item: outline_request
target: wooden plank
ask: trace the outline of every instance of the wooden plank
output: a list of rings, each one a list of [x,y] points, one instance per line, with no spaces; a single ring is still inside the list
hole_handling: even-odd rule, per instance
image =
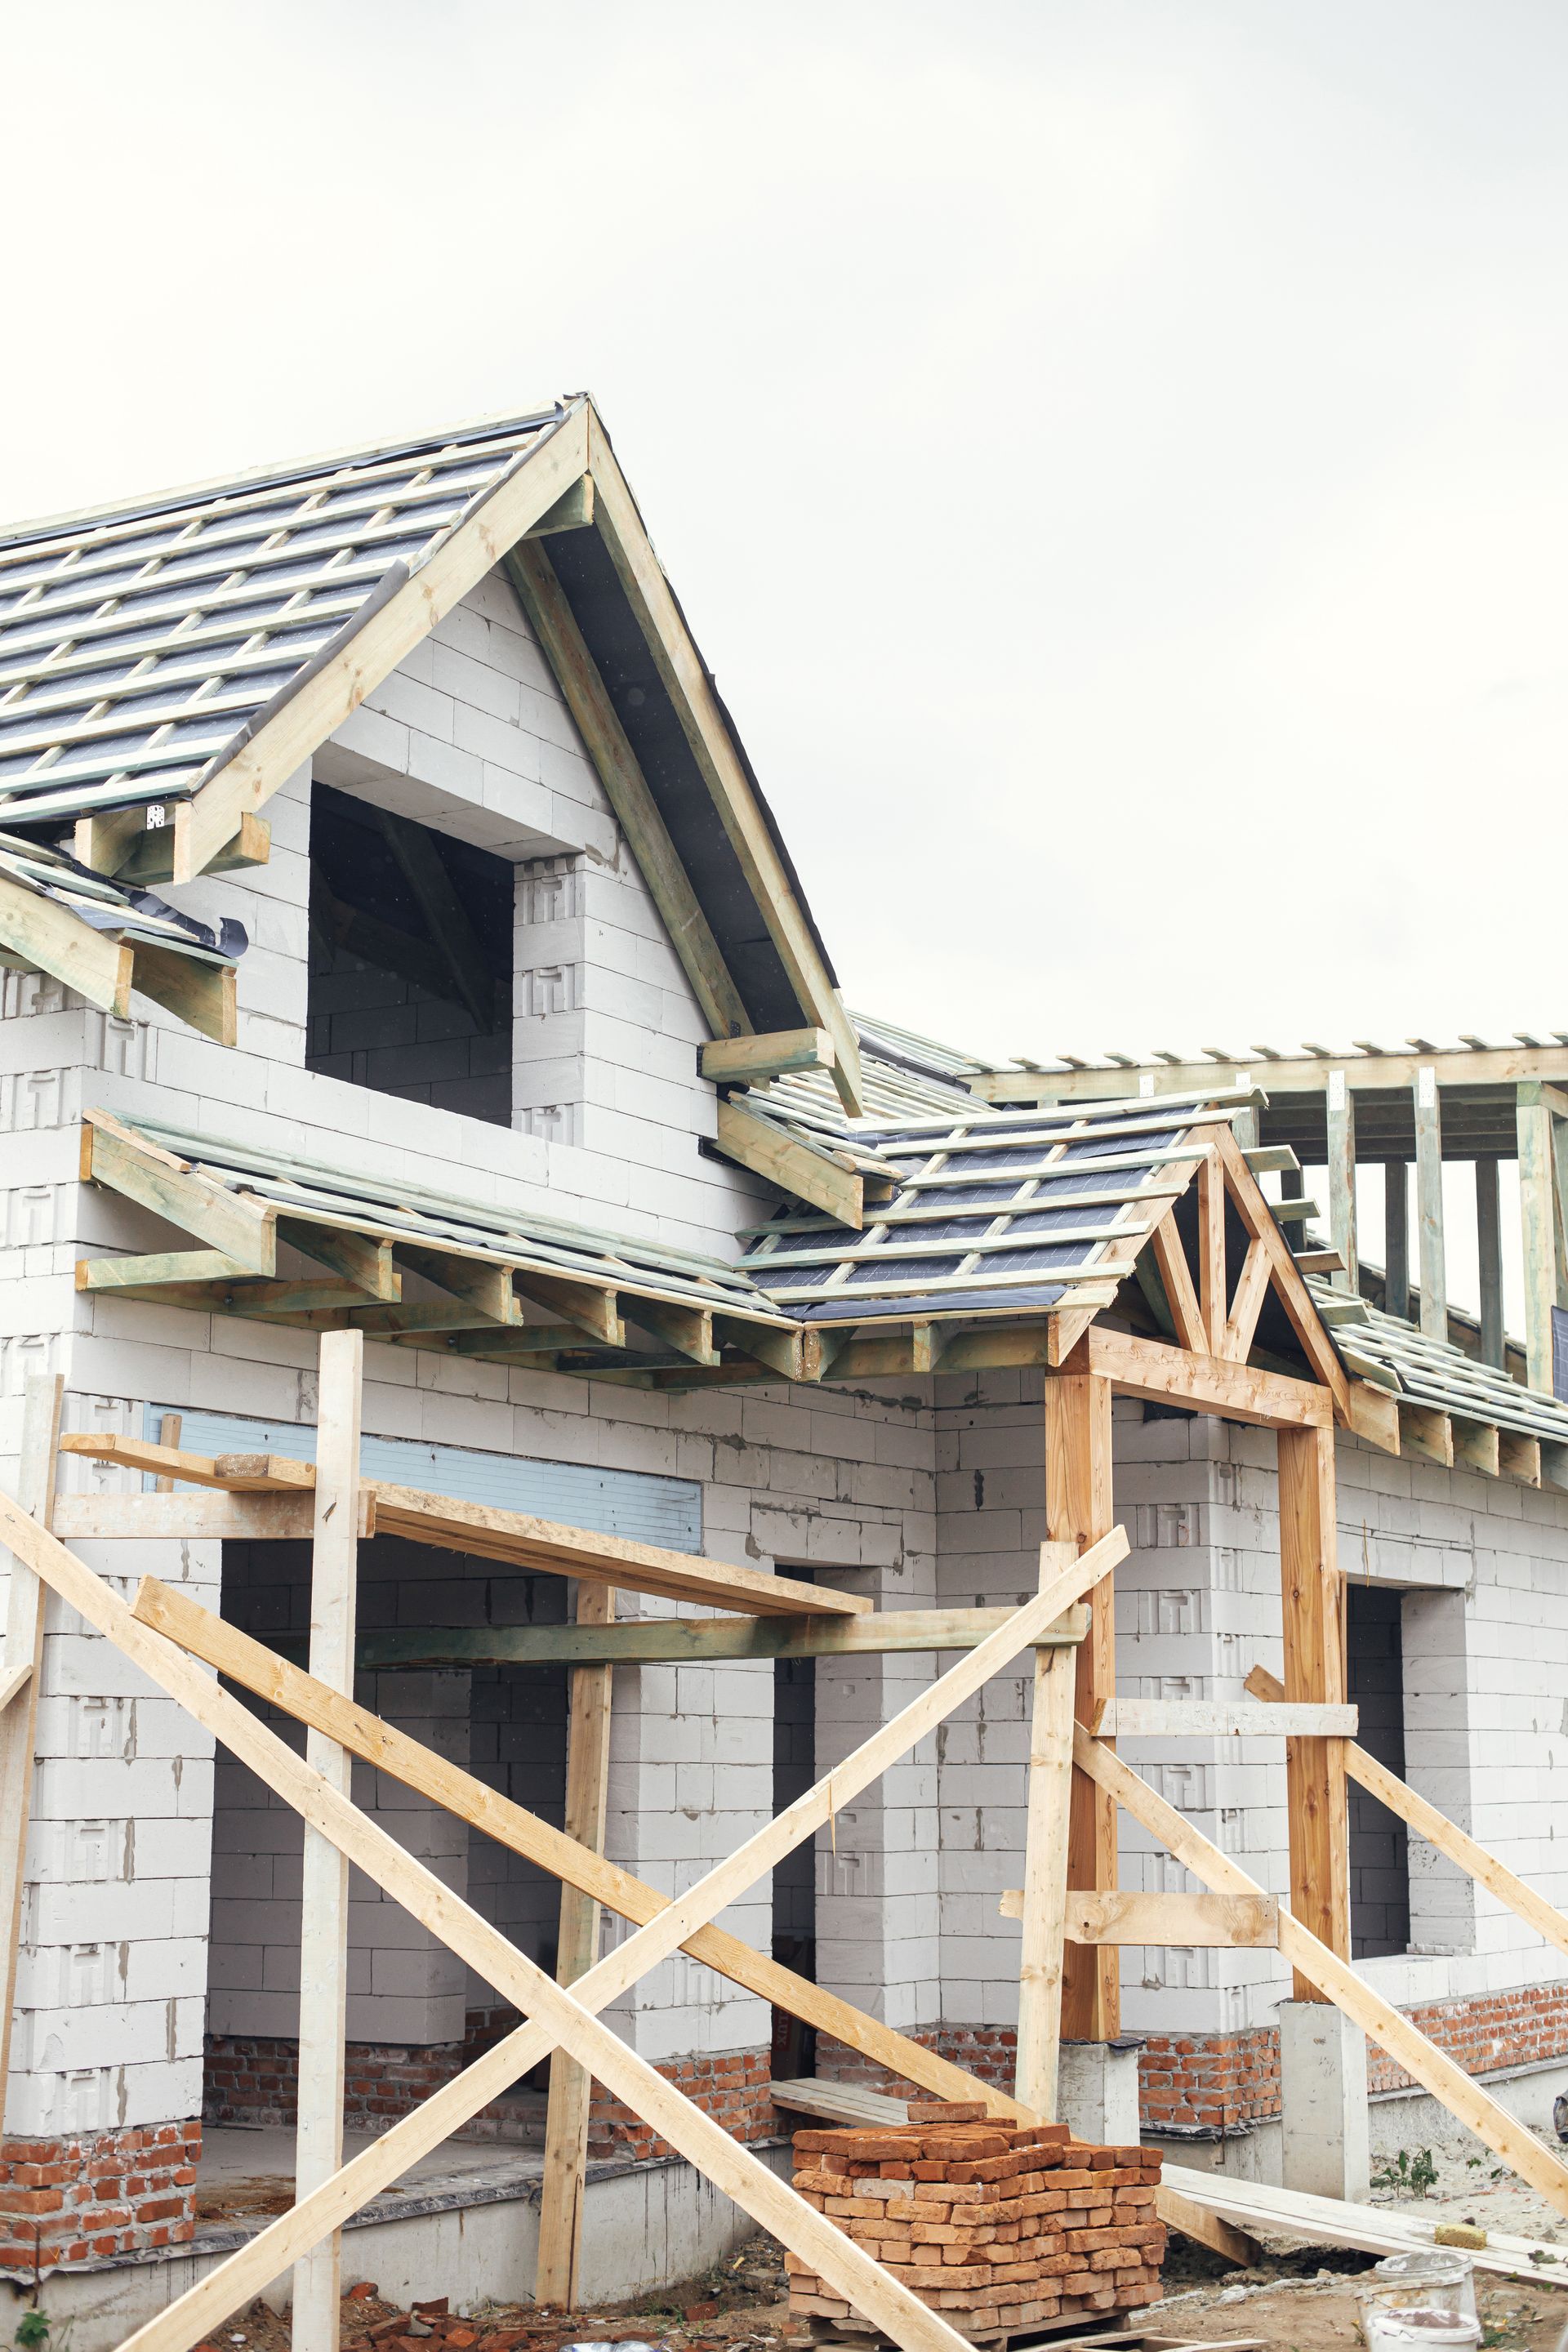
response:
[[[1345,1274],[1334,1277],[1335,1285],[1355,1295],[1359,1288],[1359,1263],[1356,1226],[1354,1097],[1343,1069],[1328,1073],[1326,1108],[1328,1183],[1331,1240],[1345,1262]]]
[[[1568,1918],[1548,1903],[1515,1874],[1358,1744],[1352,1744],[1347,1751],[1347,1773],[1425,1840],[1462,1868],[1559,1950],[1568,1955]],[[1284,1685],[1260,1665],[1250,1672],[1245,1686],[1261,1700],[1272,1702],[1283,1697]]]
[[[1455,1462],[1477,1470],[1487,1475],[1497,1476],[1500,1470],[1499,1432],[1491,1423],[1473,1421],[1457,1414],[1450,1417],[1451,1437]]]
[[[1098,1373],[1067,1373],[1046,1381],[1047,1529],[1053,1541],[1074,1544],[1081,1553],[1099,1547],[1114,1525],[1111,1460],[1111,1382]],[[1067,2040],[1111,2040],[1119,2030],[1119,1979],[1114,1956],[1078,1948],[1064,1951],[1060,2031]],[[1117,1877],[1116,1809],[1098,1789],[1075,1771],[1069,1794],[1068,1883],[1094,1888],[1114,1888]],[[1110,1574],[1089,1593],[1089,1634],[1075,1654],[1075,1710],[1080,1719],[1089,1718],[1115,1695],[1114,1585]]]
[[[1396,1456],[1402,1451],[1398,1405],[1395,1394],[1365,1380],[1352,1379],[1349,1384],[1347,1424],[1361,1438]]]
[[[837,1056],[833,1041],[824,1028],[807,1027],[795,1030],[721,1038],[699,1049],[700,1075],[712,1082],[742,1085],[795,1071],[812,1070],[831,1071]]]
[[[522,542],[507,558],[506,568],[584,740],[610,803],[681,962],[708,1026],[717,1039],[749,1032],[751,1022],[716,940],[544,549]]]
[[[586,471],[588,407],[585,400],[575,403],[557,426],[542,434],[517,466],[394,592],[192,797],[176,810],[172,879],[180,884],[195,879],[279,785],[303,764],[362,702]]]
[[[603,428],[590,411],[590,459],[596,498],[596,524],[682,730],[806,1021],[827,1031],[835,1045],[834,1082],[847,1110],[856,1116],[863,1109],[859,1051],[857,1038],[725,719],[710,675],[692,642]]]
[[[132,989],[167,1010],[189,1026],[232,1049],[237,1037],[237,972],[233,963],[216,963],[138,940],[133,944]]]
[[[65,1495],[57,1499],[55,1528],[64,1540],[309,1540],[314,1528],[313,1501],[310,1494],[209,1492],[198,1494],[172,1492],[166,1493]],[[360,1533],[374,1532],[369,1496],[362,1498]]]
[[[864,1178],[842,1164],[831,1151],[791,1136],[755,1115],[731,1097],[717,1104],[716,1149],[757,1176],[837,1218],[844,1225],[860,1231],[864,1222]]]
[[[1268,1896],[1124,1892],[1092,1892],[1071,1890],[1067,1893],[1064,1914],[1065,1933],[1072,1941],[1092,1945],[1255,1948],[1274,1947],[1278,1940],[1278,1899]],[[1003,1895],[1000,1906],[1005,1916],[1022,1916],[1024,1890],[1010,1890]]]
[[[1176,1336],[1183,1348],[1196,1354],[1208,1353],[1208,1339],[1196,1290],[1173,1213],[1168,1212],[1156,1225],[1152,1238],[1154,1255]]]
[[[83,1111],[81,1181],[100,1182],[146,1208],[259,1276],[272,1276],[276,1271],[276,1231],[274,1212],[258,1209],[252,1201],[186,1171],[174,1157],[148,1147],[100,1108]]]
[[[402,1293],[401,1276],[391,1240],[302,1219],[280,1216],[278,1223],[280,1238],[353,1284],[359,1295],[378,1302],[399,1302]]]
[[[288,1492],[314,1486],[314,1465],[276,1455],[234,1454],[213,1457],[117,1433],[82,1432],[63,1433],[59,1450],[185,1483],[241,1493]]]
[[[487,1836],[586,1893],[626,1918],[644,1925],[668,1907],[669,1898],[598,1855],[362,1707],[355,1706],[174,1589],[148,1577],[137,1588],[133,1614],[283,1711],[325,1729],[356,1754],[449,1811]],[[987,2085],[983,2094],[966,2073],[714,1927],[690,1935],[684,1950],[767,2001],[783,2006],[885,2068],[948,2098],[984,2096],[991,2113],[1037,2120],[1008,2095]]]
[[[1331,1391],[1342,1423],[1348,1417],[1348,1381],[1270,1204],[1267,1202],[1228,1129],[1222,1126],[1215,1131],[1214,1144],[1226,1172],[1227,1192],[1250,1238],[1262,1241],[1270,1255],[1275,1291],[1318,1381]]]
[[[131,810],[78,819],[73,855],[98,873],[115,876],[125,883],[142,888],[173,879],[174,829],[168,825],[147,830],[144,805]],[[212,874],[265,866],[270,861],[270,825],[258,816],[246,815],[234,837],[210,860],[205,871]]]
[[[1532,1486],[1540,1487],[1542,1483],[1542,1446],[1539,1438],[1513,1431],[1500,1430],[1496,1433],[1499,1445],[1499,1465],[1502,1472]]]
[[[774,2104],[794,2112],[815,2116],[829,2123],[856,2127],[881,2124],[895,2127],[908,2123],[908,2101],[868,2091],[858,2085],[804,2078],[772,2082],[766,2087]]]
[[[163,1289],[170,1286],[197,1284],[228,1285],[255,1278],[249,1266],[218,1250],[194,1250],[78,1260],[75,1272],[75,1289],[90,1294],[132,1289]]]
[[[5,1671],[8,1685],[17,1676],[16,1701],[0,1713],[0,2123],[8,2098],[9,2060],[22,1928],[26,1853],[29,1827],[45,1629],[44,1594],[37,1573],[21,1556],[11,1558],[5,1619]],[[25,1388],[17,1486],[17,1506],[46,1529],[54,1510],[58,1433],[64,1385],[63,1375],[29,1376]]]
[[[1442,1171],[1441,1108],[1435,1066],[1424,1063],[1417,1072],[1414,1098],[1414,1111],[1416,1160],[1416,1199],[1420,1292],[1420,1328],[1426,1336],[1445,1342],[1448,1337]]]
[[[1068,1369],[1089,1370],[1113,1382],[1119,1392],[1181,1403],[1192,1410],[1268,1427],[1318,1427],[1332,1425],[1335,1405],[1331,1391],[1307,1382],[1218,1358],[1199,1356],[1096,1324],[1080,1339]]]
[[[1285,1692],[1289,1701],[1342,1704],[1345,1696],[1342,1579],[1337,1564],[1333,1432],[1319,1429],[1279,1432],[1278,1445]],[[1291,1911],[1333,1951],[1348,1960],[1350,1948],[1348,1811],[1344,1740],[1314,1737],[1289,1738],[1286,1757]],[[1314,1981],[1298,1972],[1296,1999],[1321,1998]]]
[[[815,1378],[814,1364],[820,1370],[820,1341],[815,1350],[808,1347],[808,1339],[816,1337],[800,1328],[786,1330],[750,1322],[739,1318],[715,1315],[712,1325],[714,1345],[742,1349],[785,1380],[797,1382]]]
[[[1499,1161],[1494,1158],[1479,1158],[1475,1163],[1476,1202],[1480,1301],[1480,1354],[1482,1362],[1499,1370],[1506,1370],[1506,1355],[1499,1172]]]
[[[1098,1736],[1119,1738],[1187,1737],[1201,1738],[1279,1736],[1329,1738],[1353,1737],[1358,1727],[1358,1708],[1353,1705],[1293,1703],[1278,1708],[1232,1700],[1167,1701],[1117,1697],[1108,1704],[1096,1728]]]
[[[1232,1360],[1246,1363],[1271,1279],[1272,1268],[1268,1254],[1261,1240],[1250,1240],[1224,1328],[1219,1354]]]
[[[1238,2267],[1251,2267],[1265,2259],[1264,2250],[1258,2242],[1192,2199],[1171,2188],[1166,2178],[1156,2189],[1156,2210],[1168,2229],[1176,2230]]]
[[[1517,1091],[1516,1121],[1521,1227],[1528,1386],[1549,1396],[1553,1391],[1552,1310],[1558,1301],[1555,1188],[1551,1112],[1541,1099],[1541,1087],[1521,1083]]]
[[[656,1302],[627,1297],[624,1301],[625,1311],[630,1319],[694,1362],[710,1366],[718,1365],[721,1359],[714,1344],[712,1311],[662,1302]]]
[[[563,494],[529,531],[528,538],[534,539],[585,528],[592,524],[595,508],[592,478],[585,474]]]
[[[1064,1955],[1064,1907],[1067,1896],[1072,1775],[1075,1665],[1067,1651],[1036,1650],[1028,1766],[1024,1886],[1020,1893],[1023,1932],[1019,1959],[1019,2000],[1015,2078],[1016,2098],[1048,2120],[1057,2117]]]
[[[25,1689],[33,1677],[34,1670],[30,1661],[24,1659],[19,1664],[0,1673],[0,1714],[6,1710]],[[0,2071],[0,2080],[4,2072]]]
[[[1301,1980],[1311,1984],[1320,1996],[1331,2001],[1560,2212],[1568,2217],[1568,2169],[1451,2058],[1422,2035],[1410,2020],[1361,1980],[1346,1958],[1333,1952],[1290,1910],[1279,1913],[1279,1946]],[[1075,1734],[1075,1761],[1213,1892],[1258,1895],[1265,1891],[1103,1745],[1089,1738],[1080,1725]]]
[[[910,2352],[964,2352],[963,2340],[599,2021],[595,2011],[635,1981],[679,1920],[683,1934],[710,1901],[714,1910],[807,1832],[797,1827],[805,1800],[589,1973],[578,1997],[558,1986],[376,1822],[365,1816],[245,1707],[216,1687],[195,1661],[135,1619],[107,1586],[5,1497],[0,1496],[0,1534],[57,1591],[343,1854],[528,2017],[462,2079],[374,2144],[375,2163],[359,2158],[302,2198],[293,2210],[127,2339],[122,2352],[183,2352],[247,2294],[250,2277],[259,2285],[304,2256],[367,2197],[407,2168],[410,2146],[422,2153],[454,2128],[479,2081],[482,2104],[503,2060],[512,2079],[563,2045],[763,2228],[780,2238]],[[1066,1576],[1016,1613],[1015,1633],[999,1637],[988,1666],[1060,1601],[1073,1597],[1074,1579]],[[874,1779],[901,1748],[889,1727],[860,1751]],[[920,1702],[899,1720],[917,1742],[932,1726]]]
[[[1409,1261],[1409,1196],[1408,1164],[1401,1160],[1384,1162],[1384,1304],[1387,1313],[1407,1320],[1410,1303]]]
[[[1437,1409],[1416,1404],[1401,1397],[1397,1402],[1401,1454],[1433,1462],[1446,1468],[1452,1468],[1454,1460],[1454,1436],[1449,1414]]]
[[[1119,1529],[1016,1612],[1013,1625],[927,1690],[830,1775],[591,1971],[573,1997],[548,1979],[384,1832],[354,1811],[245,1708],[217,1691],[198,1667],[130,1613],[110,1590],[2,1496],[0,1533],[66,1599],[294,1807],[342,1843],[353,1861],[532,2017],[418,2110],[127,2341],[121,2352],[185,2352],[197,2336],[423,2155],[556,2042],[563,2044],[760,2222],[799,2252],[900,2343],[904,2307],[884,2295],[874,2265],[834,2271],[843,2255],[802,2237],[791,2194],[748,2158],[714,2125],[596,2022],[594,2011],[619,1994],[936,1726],[1127,1550]]]
[[[1198,1223],[1198,1296],[1206,1351],[1214,1355],[1222,1354],[1226,1308],[1227,1281],[1225,1223],[1225,1187],[1219,1167],[1211,1156],[1199,1162],[1196,1176]]]
[[[577,2302],[589,2121],[590,2078],[580,2065],[558,2047],[551,2058],[534,2301],[572,2310]],[[565,1834],[594,1853],[604,1853],[606,1821],[613,1667],[607,1664],[576,1665],[571,1675],[564,1821]],[[601,1907],[593,1897],[569,1883],[562,1884],[556,1980],[569,1986],[585,1975],[597,1958]],[[605,1588],[584,1587],[578,1591],[578,1625],[603,1629],[614,1620],[615,1594]]]
[[[299,2065],[296,2141],[296,2194],[307,2194],[334,2176],[342,2167],[348,1949],[349,1876],[346,1852],[307,1821],[303,1831]],[[352,1699],[354,1677],[358,1561],[357,1541],[363,1339],[357,1330],[324,1334],[319,1350],[317,1475],[311,1500],[313,1517],[309,1670],[313,1679]],[[293,2352],[338,2352],[341,2286],[341,2237],[334,2231],[300,2258],[294,2268],[291,2319]],[[306,1733],[306,1760],[325,1784],[346,1800],[352,1793],[350,1751],[317,1727]]]
[[[60,904],[5,875],[0,874],[0,945],[13,967],[43,971],[117,1019],[129,1018],[134,961],[132,947],[94,929]]]
[[[626,1346],[625,1326],[617,1307],[617,1293],[605,1286],[542,1276],[531,1270],[517,1269],[513,1276],[519,1293],[574,1326],[603,1346],[619,1349]]]
[[[637,1664],[970,1650],[997,1629],[1010,1612],[1007,1609],[963,1608],[951,1610],[879,1612],[847,1618],[664,1618],[600,1626],[581,1623],[449,1628],[385,1628],[362,1632],[358,1662],[363,1670],[511,1664]],[[1081,1607],[1066,1612],[1042,1637],[1042,1646],[1075,1646],[1087,1633],[1088,1611]]]

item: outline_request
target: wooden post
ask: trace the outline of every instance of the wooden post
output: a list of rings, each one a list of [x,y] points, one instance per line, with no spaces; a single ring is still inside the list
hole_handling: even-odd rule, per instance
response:
[[[1327,1081],[1326,1109],[1327,1156],[1331,1240],[1344,1260],[1345,1271],[1332,1276],[1333,1284],[1355,1294],[1359,1287],[1359,1265],[1356,1228],[1354,1099],[1344,1070],[1330,1070]]]
[[[1410,1298],[1408,1236],[1409,1203],[1408,1168],[1405,1160],[1385,1162],[1384,1226],[1385,1310],[1403,1319],[1408,1319]]]
[[[1050,1539],[1075,1542],[1080,1553],[1109,1532],[1112,1524],[1111,1381],[1098,1374],[1047,1375],[1046,1385],[1047,1524]],[[1120,2026],[1119,1957],[1114,1948],[1069,1947],[1064,1952],[1060,2035],[1068,2040],[1102,2041],[1115,2037]],[[1068,1848],[1068,1880],[1073,1887],[1087,1891],[1115,1888],[1117,1882],[1116,1805],[1077,1769],[1072,1775]],[[1074,1706],[1078,1719],[1093,1726],[1100,1706],[1115,1696],[1114,1578],[1107,1574],[1088,1594],[1092,1614],[1089,1633],[1076,1652]]]
[[[1557,1303],[1556,1223],[1552,1118],[1539,1082],[1526,1081],[1518,1085],[1516,1114],[1521,1217],[1528,1386],[1545,1393],[1553,1393],[1552,1310]]]
[[[1213,1355],[1221,1352],[1226,1318],[1227,1290],[1225,1221],[1226,1195],[1223,1175],[1217,1159],[1210,1156],[1199,1163],[1196,1182],[1198,1214],[1198,1288],[1201,1316],[1208,1351]]]
[[[591,2091],[591,2076],[559,2046],[552,2053],[534,2301],[570,2311],[577,2303]],[[571,1675],[564,1827],[566,1834],[600,1855],[605,1853],[613,1666],[576,1666]],[[567,1987],[587,1973],[596,1961],[601,1906],[593,1897],[569,1884],[562,1885],[556,1980]],[[606,1625],[614,1621],[615,1588],[579,1585],[577,1609],[578,1624]]]
[[[1420,1327],[1426,1337],[1445,1340],[1448,1338],[1442,1181],[1441,1113],[1435,1067],[1426,1064],[1417,1068],[1414,1111],[1416,1156],[1416,1188],[1421,1307]]]
[[[1063,1649],[1036,1650],[1028,1790],[1015,2096],[1047,2121],[1056,2118],[1062,2013],[1064,1934],[1071,1793],[1075,1665]]]
[[[1494,1368],[1505,1370],[1506,1355],[1500,1203],[1499,1164],[1496,1159],[1478,1159],[1475,1163],[1478,1244],[1480,1299],[1480,1342],[1482,1361]]]
[[[1337,1567],[1333,1431],[1306,1428],[1279,1431],[1278,1445],[1286,1697],[1289,1699],[1344,1703],[1343,1582]],[[1350,1958],[1347,1746],[1343,1738],[1295,1738],[1287,1741],[1290,1900],[1293,1916],[1342,1959]],[[1294,1998],[1321,2000],[1322,1993],[1298,1969]]]
[[[6,1615],[5,1669],[7,1676],[26,1664],[31,1671],[0,1717],[0,1916],[4,1947],[0,1989],[0,2118],[7,2089],[12,2021],[22,1927],[25,1861],[30,1813],[38,1691],[42,1670],[45,1614],[43,1589],[36,1572],[12,1554]],[[17,1499],[23,1509],[47,1528],[52,1518],[63,1380],[58,1374],[29,1377],[25,1393]]]
[[[347,1987],[348,1863],[339,1847],[309,1824],[304,1828],[296,2182],[297,2200],[310,2193],[342,2167]],[[353,1697],[357,1588],[357,1542],[363,1335],[353,1330],[324,1334],[321,1341],[309,1669],[314,1677]],[[290,2335],[294,2352],[338,2352],[341,2290],[341,2236],[335,2231],[295,2263]],[[313,1727],[307,1730],[306,1760],[342,1796],[350,1796],[352,1759],[344,1747]]]

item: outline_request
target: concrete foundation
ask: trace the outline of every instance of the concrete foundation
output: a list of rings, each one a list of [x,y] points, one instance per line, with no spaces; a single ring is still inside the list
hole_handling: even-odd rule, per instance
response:
[[[1370,2167],[1366,2045],[1364,2034],[1331,2004],[1290,2000],[1280,2003],[1281,2133],[1281,2178],[1286,2189],[1351,2200],[1363,2200],[1368,2193]]]
[[[1077,2138],[1100,2145],[1134,2146],[1140,2139],[1138,2043],[1131,2042],[1063,2042],[1059,2056],[1058,2120],[1068,2124]]]

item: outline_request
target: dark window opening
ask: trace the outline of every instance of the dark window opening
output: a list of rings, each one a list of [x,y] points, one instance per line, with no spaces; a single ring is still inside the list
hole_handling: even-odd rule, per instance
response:
[[[1347,1586],[1347,1696],[1359,1708],[1359,1744],[1402,1779],[1405,1776],[1400,1591],[1351,1582]],[[1410,1908],[1406,1825],[1353,1781],[1349,1790],[1349,1843],[1352,1958],[1405,1952],[1410,1941]]]
[[[774,1664],[773,1806],[775,1816],[808,1790],[816,1781],[816,1659],[781,1657]],[[816,1884],[815,1839],[807,1837],[776,1865],[772,1875],[773,1960],[808,1980],[816,1982]],[[796,2080],[814,2074],[816,2066],[816,2030],[776,2005],[773,2011],[771,2067],[774,2080]]]
[[[311,797],[308,1069],[374,1090],[508,1127],[511,1124],[511,996],[514,870],[508,861],[317,783]]]

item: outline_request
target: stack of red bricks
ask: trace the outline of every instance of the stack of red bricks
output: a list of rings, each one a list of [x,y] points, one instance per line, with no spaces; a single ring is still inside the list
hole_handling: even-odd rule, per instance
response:
[[[1073,2140],[1063,2126],[1020,2126],[987,2120],[981,2106],[911,2105],[907,2126],[802,2130],[795,2137],[796,2191],[963,2334],[978,2342],[1080,2316],[1091,2321],[1158,2300],[1165,2232],[1153,2209],[1161,2159],[1140,2147],[1095,2147]],[[791,2313],[817,2336],[879,2333],[801,2258],[787,2252]]]

